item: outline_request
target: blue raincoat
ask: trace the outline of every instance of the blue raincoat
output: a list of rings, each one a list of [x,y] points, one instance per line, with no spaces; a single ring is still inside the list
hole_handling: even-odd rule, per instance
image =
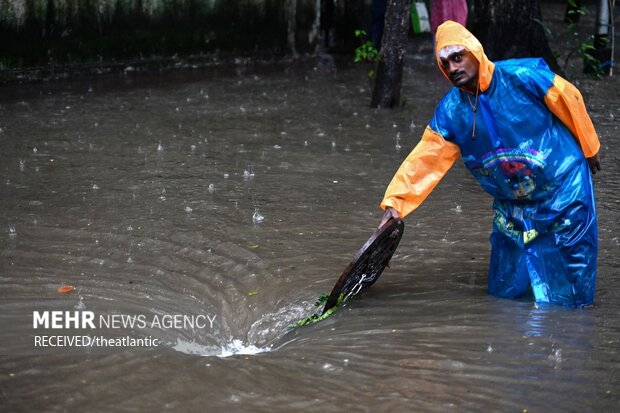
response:
[[[494,197],[493,207],[495,215],[491,237],[491,255],[487,287],[491,294],[508,298],[519,297],[531,287],[536,302],[576,307],[593,304],[595,289],[597,253],[597,231],[594,194],[590,170],[586,158],[597,154],[600,145],[580,94],[574,86],[550,71],[542,59],[516,59],[492,63],[487,59],[478,41],[460,25],[450,21],[438,29],[437,50],[454,45],[465,46],[479,61],[479,91],[475,108],[471,103],[473,95],[453,86],[439,103],[421,141],[403,163],[388,187],[381,207],[393,207],[403,216],[414,210],[425,199],[459,155],[484,190]]]

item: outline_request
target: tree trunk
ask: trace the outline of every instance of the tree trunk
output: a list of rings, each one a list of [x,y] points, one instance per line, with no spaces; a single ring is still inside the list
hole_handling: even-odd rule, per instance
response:
[[[491,60],[495,60],[524,57],[542,57],[555,73],[563,74],[549,46],[544,30],[538,0],[474,0],[470,23],[472,33],[481,41],[487,55]]]
[[[389,0],[387,7],[385,21],[385,26],[382,43],[376,78],[372,96],[371,105],[373,107],[391,108],[401,103],[401,92],[404,58],[406,47],[409,24],[409,8],[412,0]]]

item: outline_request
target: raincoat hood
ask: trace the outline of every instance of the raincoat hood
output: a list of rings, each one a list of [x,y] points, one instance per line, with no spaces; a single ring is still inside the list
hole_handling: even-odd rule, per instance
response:
[[[436,35],[436,45],[435,52],[437,63],[444,76],[449,80],[449,76],[445,72],[441,64],[439,56],[439,51],[444,48],[450,46],[462,46],[469,50],[479,62],[478,79],[479,90],[483,92],[488,89],[491,81],[495,65],[488,58],[485,54],[482,45],[477,38],[462,25],[449,19],[438,27]]]

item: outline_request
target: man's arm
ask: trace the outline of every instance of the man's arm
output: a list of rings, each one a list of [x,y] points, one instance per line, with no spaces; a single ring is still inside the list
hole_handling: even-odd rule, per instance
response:
[[[547,92],[544,98],[545,103],[552,113],[558,117],[577,139],[587,160],[593,174],[601,170],[600,160],[598,154],[600,147],[600,142],[597,135],[590,117],[587,112],[582,95],[576,87],[558,75],[555,75],[552,85]]]
[[[380,207],[387,210],[381,222],[382,224],[388,220],[390,216],[403,218],[417,208],[427,197],[451,167],[460,154],[459,146],[446,140],[441,135],[427,126],[421,140],[401,165],[388,186]]]

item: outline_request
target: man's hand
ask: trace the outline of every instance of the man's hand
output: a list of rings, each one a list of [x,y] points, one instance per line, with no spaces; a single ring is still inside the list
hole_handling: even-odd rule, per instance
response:
[[[601,167],[600,160],[597,154],[587,159],[592,175],[596,174],[596,172],[601,170]]]
[[[401,218],[399,214],[395,209],[391,207],[387,207],[380,223],[379,227],[383,226],[390,218],[400,219]]]

